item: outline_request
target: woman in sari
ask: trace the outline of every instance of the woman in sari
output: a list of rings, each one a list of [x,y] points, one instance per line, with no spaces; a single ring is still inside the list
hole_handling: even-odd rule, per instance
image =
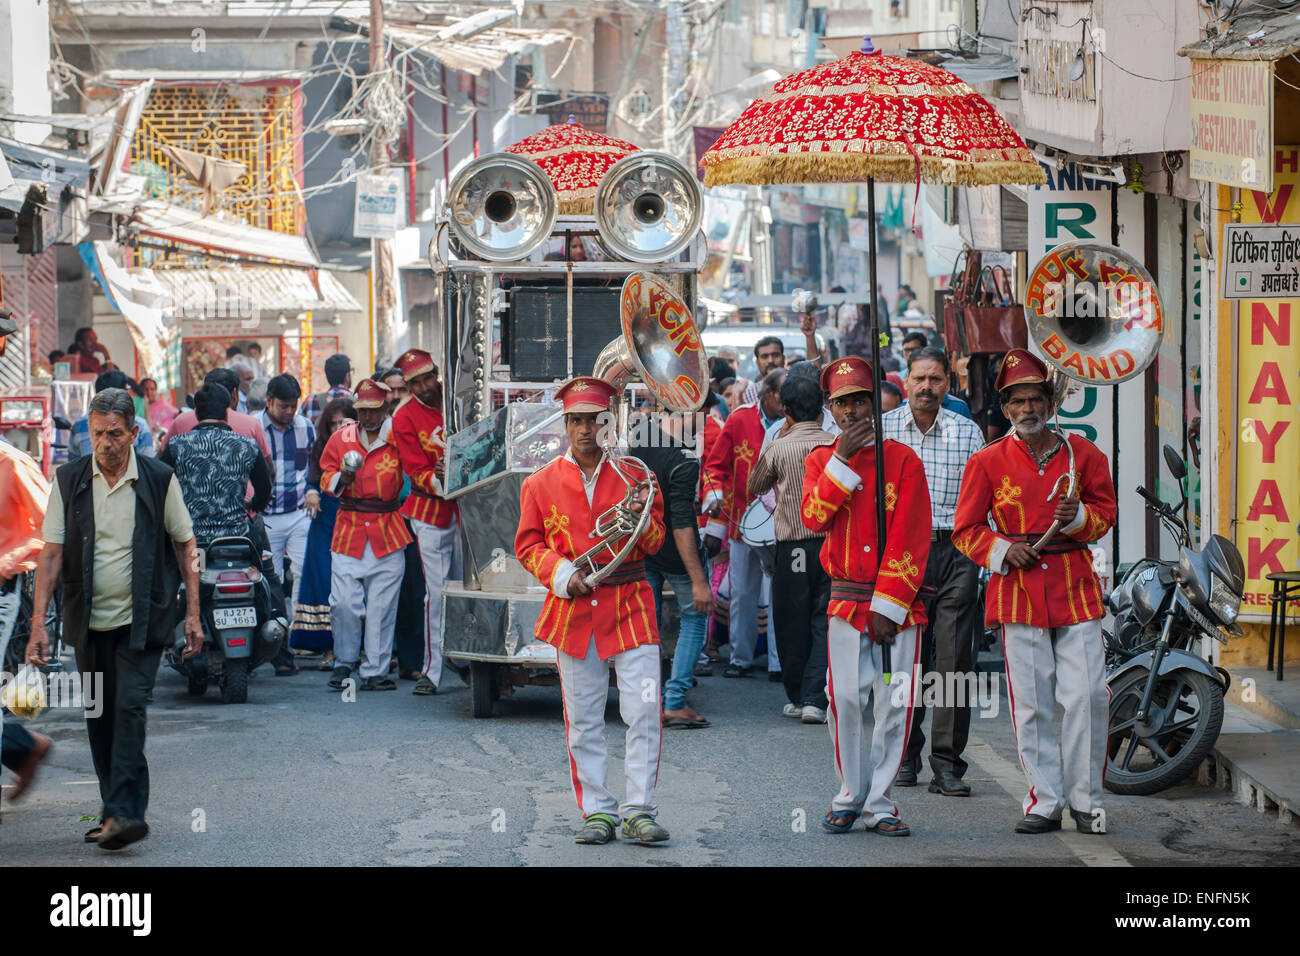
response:
[[[308,491],[304,508],[312,517],[302,572],[303,576],[295,611],[289,647],[323,653],[320,670],[332,670],[334,665],[333,640],[330,618],[331,562],[330,547],[340,500],[333,495],[322,495],[320,491],[321,468],[320,459],[328,438],[349,420],[356,420],[357,416],[351,398],[341,397],[328,402],[318,419],[308,475]]]

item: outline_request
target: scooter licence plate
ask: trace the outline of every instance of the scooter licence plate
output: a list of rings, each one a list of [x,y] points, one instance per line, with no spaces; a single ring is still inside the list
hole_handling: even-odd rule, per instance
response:
[[[254,607],[234,607],[232,608],[217,608],[213,609],[214,626],[219,629],[256,627],[256,611]]]

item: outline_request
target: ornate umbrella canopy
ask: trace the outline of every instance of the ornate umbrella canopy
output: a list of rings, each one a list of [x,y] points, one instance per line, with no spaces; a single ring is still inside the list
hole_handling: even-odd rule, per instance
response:
[[[525,156],[541,167],[554,185],[557,194],[559,214],[564,215],[591,215],[597,188],[605,173],[615,162],[638,149],[635,145],[587,129],[573,121],[548,127],[508,147],[505,151]]]
[[[871,52],[856,52],[835,61],[799,72],[778,81],[771,93],[754,101],[703,157],[706,185],[841,182],[859,182],[870,178],[898,182],[923,181],[954,185],[982,185],[1000,183],[1042,184],[1046,176],[1022,140],[989,103],[958,77],[923,62]]]

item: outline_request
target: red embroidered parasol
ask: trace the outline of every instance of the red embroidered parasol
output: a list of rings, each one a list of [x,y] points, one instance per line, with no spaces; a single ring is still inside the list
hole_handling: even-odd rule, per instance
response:
[[[586,129],[576,122],[571,121],[548,127],[508,147],[505,151],[527,157],[543,169],[554,185],[557,194],[559,214],[564,215],[590,215],[593,211],[593,203],[597,188],[606,171],[618,160],[639,149],[635,145]]]
[[[706,185],[841,182],[859,182],[870,178],[898,182],[918,180],[951,185],[982,185],[1000,183],[1043,184],[1046,175],[1022,140],[988,102],[957,76],[923,62],[871,52],[855,52],[838,60],[796,73],[778,81],[772,92],[754,101],[703,157]]]

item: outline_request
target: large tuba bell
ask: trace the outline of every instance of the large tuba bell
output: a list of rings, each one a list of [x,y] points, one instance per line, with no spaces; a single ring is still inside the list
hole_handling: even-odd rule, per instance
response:
[[[678,413],[698,411],[703,401],[707,378],[700,339],[688,307],[660,277],[647,273],[634,273],[625,280],[620,297],[622,334],[601,351],[592,374],[620,389],[634,377],[641,379],[664,407]],[[618,456],[607,443],[605,459],[627,488],[624,500],[599,515],[593,531],[599,542],[573,562],[587,571],[586,585],[593,587],[619,567],[638,542],[650,518],[654,484],[648,467],[637,458]],[[644,492],[648,500],[639,513],[630,509],[634,500]],[[597,559],[608,553],[609,561],[600,565]]]
[[[666,153],[639,151],[619,160],[606,172],[598,186],[594,202],[596,225],[605,244],[617,258],[646,263],[669,259],[688,247],[699,231],[702,217],[702,192],[696,177],[678,160]]]
[[[610,342],[599,355],[592,374],[607,381],[620,390],[631,379],[641,379],[660,404],[675,412],[693,412],[701,407],[708,378],[700,339],[688,307],[664,280],[650,273],[638,272],[625,279],[620,296],[620,315],[622,335]]]
[[[1113,245],[1071,241],[1049,251],[1031,271],[1025,294],[1025,314],[1030,335],[1047,361],[1066,377],[1090,385],[1115,385],[1141,374],[1157,354],[1163,330],[1163,314],[1155,281],[1138,260]]]
[[[550,236],[557,215],[558,205],[553,186],[541,168],[530,160],[514,154],[496,151],[469,162],[457,175],[448,190],[447,211],[450,228],[463,247],[473,254],[489,261],[511,261],[525,258]]]

